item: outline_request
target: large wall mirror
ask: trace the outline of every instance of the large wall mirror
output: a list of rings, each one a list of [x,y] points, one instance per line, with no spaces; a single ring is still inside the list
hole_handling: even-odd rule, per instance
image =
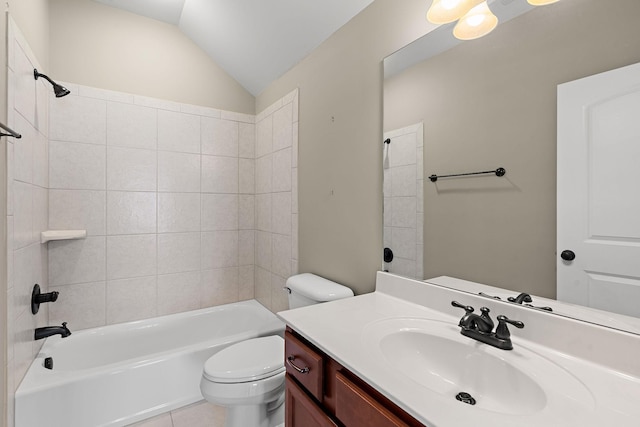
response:
[[[416,193],[415,228],[423,237],[405,239],[398,249],[400,262],[385,263],[384,268],[392,272],[427,280],[444,275],[491,285],[515,295],[524,292],[546,299],[557,298],[557,271],[559,254],[556,247],[558,90],[559,85],[640,62],[640,3],[636,0],[564,0],[542,7],[528,7],[526,0],[496,0],[488,3],[502,21],[492,33],[475,41],[457,42],[451,35],[451,26],[440,27],[385,60],[384,99],[384,135],[398,136],[420,124],[423,142],[416,155]],[[387,181],[387,176],[406,178],[414,173],[407,166],[403,171],[385,172],[385,245],[393,249],[393,237],[403,234],[392,227],[402,217],[393,202],[407,203],[408,194],[394,195],[388,191],[399,187]],[[504,167],[506,175],[472,175],[430,182],[429,176],[492,170]],[[383,168],[392,169],[394,138],[388,144],[383,144]],[[630,327],[613,325],[640,334],[640,320],[628,318]],[[640,281],[629,280],[629,289],[637,289],[635,307],[640,306]],[[640,247],[640,238],[630,242]],[[599,308],[597,300],[588,306]]]

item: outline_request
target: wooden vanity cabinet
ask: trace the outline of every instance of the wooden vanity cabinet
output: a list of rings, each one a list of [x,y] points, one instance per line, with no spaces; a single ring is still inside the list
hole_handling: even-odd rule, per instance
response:
[[[359,378],[287,326],[285,333],[286,407],[285,427],[425,427],[423,425]]]

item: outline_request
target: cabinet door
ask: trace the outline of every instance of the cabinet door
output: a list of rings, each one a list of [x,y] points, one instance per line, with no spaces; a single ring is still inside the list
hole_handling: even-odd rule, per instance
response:
[[[286,420],[285,427],[338,427],[322,410],[302,389],[294,380],[287,375],[286,382]]]
[[[348,427],[359,427],[363,426],[372,427],[409,427],[406,423],[392,413],[366,392],[339,372],[336,375],[336,416],[338,420]]]

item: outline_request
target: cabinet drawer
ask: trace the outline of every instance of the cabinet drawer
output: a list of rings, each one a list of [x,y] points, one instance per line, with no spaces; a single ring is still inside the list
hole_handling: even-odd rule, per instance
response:
[[[346,377],[339,371],[336,375],[336,418],[347,427],[356,427],[360,426],[375,427],[409,427],[406,423],[392,413],[375,399]]]
[[[323,359],[321,355],[301,341],[288,331],[285,331],[285,360],[286,372],[294,378],[314,397],[321,402],[323,393]]]

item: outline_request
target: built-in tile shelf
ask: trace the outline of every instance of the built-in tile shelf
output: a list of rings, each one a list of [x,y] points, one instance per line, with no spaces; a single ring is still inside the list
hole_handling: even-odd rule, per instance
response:
[[[87,236],[87,230],[49,230],[41,232],[41,243],[45,243],[49,241],[56,240],[60,240],[81,239]]]

